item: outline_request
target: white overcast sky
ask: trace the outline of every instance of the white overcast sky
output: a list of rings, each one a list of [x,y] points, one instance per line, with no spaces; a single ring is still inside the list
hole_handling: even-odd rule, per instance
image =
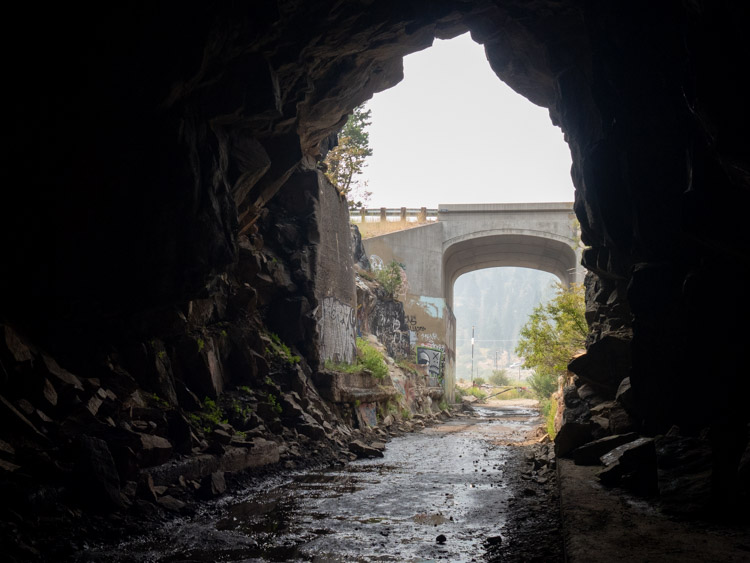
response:
[[[404,80],[389,90],[377,94],[365,106],[372,110],[372,124],[368,129],[373,153],[362,176],[368,183],[367,189],[373,193],[367,207],[436,207],[442,203],[573,202],[573,188],[570,176],[571,156],[561,130],[552,125],[547,109],[536,106],[501,82],[492,72],[482,47],[467,34],[448,41],[436,40],[432,47],[405,57]]]

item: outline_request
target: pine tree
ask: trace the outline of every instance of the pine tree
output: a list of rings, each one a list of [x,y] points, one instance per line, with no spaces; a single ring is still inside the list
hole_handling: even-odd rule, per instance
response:
[[[365,130],[370,124],[371,110],[365,110],[363,105],[355,107],[338,137],[338,145],[327,154],[325,162],[327,169],[326,175],[329,180],[348,201],[350,208],[362,207],[371,196],[371,192],[366,191],[367,183],[362,181],[358,178],[366,165],[366,158],[372,155],[372,150],[369,146],[369,133]]]

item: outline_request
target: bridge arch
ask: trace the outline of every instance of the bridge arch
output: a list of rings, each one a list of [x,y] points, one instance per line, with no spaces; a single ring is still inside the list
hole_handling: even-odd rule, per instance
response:
[[[446,241],[443,246],[442,274],[443,284],[443,294],[449,306],[453,308],[453,288],[456,280],[463,274],[477,270],[495,267],[524,267],[552,273],[565,285],[578,281],[578,269],[579,257],[574,246],[575,241],[559,235],[519,229],[497,229],[490,231],[482,231],[456,237]]]

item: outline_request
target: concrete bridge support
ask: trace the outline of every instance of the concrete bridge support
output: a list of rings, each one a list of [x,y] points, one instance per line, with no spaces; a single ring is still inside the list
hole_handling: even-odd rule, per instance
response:
[[[524,204],[462,204],[440,205],[436,222],[363,240],[366,252],[376,267],[396,261],[404,265],[408,283],[403,299],[412,345],[419,362],[429,362],[431,372],[437,373],[443,383],[447,395],[452,401],[455,384],[455,317],[453,313],[453,286],[458,277],[471,271],[493,267],[525,267],[552,273],[564,284],[583,282],[583,269],[580,265],[581,251],[572,203],[528,203]]]

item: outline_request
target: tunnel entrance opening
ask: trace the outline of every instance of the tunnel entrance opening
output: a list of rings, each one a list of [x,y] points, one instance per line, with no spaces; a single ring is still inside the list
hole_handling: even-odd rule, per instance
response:
[[[363,177],[372,196],[369,206],[392,208],[436,208],[443,203],[573,202],[570,151],[559,129],[553,125],[546,109],[536,106],[510,88],[492,72],[483,48],[466,33],[450,40],[435,40],[432,46],[404,57],[404,79],[394,87],[374,95],[365,105],[372,113],[369,131],[373,155],[368,158]]]
[[[3,411],[29,440],[5,423],[3,466],[23,477],[11,490],[24,508],[22,520],[2,528],[13,545],[16,526],[33,529],[41,500],[57,515],[57,484],[82,499],[96,483],[105,509],[139,493],[132,471],[169,455],[162,439],[188,452],[193,444],[179,416],[178,441],[141,407],[120,409],[138,385],[179,406],[199,410],[202,402],[181,387],[195,365],[209,385],[223,382],[225,366],[264,381],[263,323],[219,327],[227,311],[256,319],[275,287],[293,288],[285,271],[259,270],[288,256],[302,289],[263,319],[286,319],[300,342],[314,330],[313,265],[294,243],[268,260],[259,253],[296,237],[289,224],[310,219],[316,159],[349,110],[401,79],[401,57],[468,30],[486,47],[493,70],[527,98],[546,108],[565,132],[574,159],[575,207],[586,246],[583,259],[589,273],[591,340],[575,368],[581,379],[568,398],[603,415],[572,422],[611,434],[631,424],[644,437],[649,463],[638,463],[658,487],[661,501],[679,514],[725,514],[738,523],[750,492],[745,334],[732,328],[748,315],[748,300],[715,301],[744,287],[749,264],[744,216],[748,201],[747,103],[736,73],[747,63],[746,9],[737,3],[560,2],[416,0],[412,2],[274,2],[191,5],[147,11],[111,4],[92,14],[17,5],[9,15],[16,33],[5,35],[12,114],[5,168],[10,203],[3,206],[1,302]],[[283,192],[295,214],[279,229],[264,223]],[[47,496],[35,492],[38,466],[52,485]],[[227,274],[239,264],[246,279],[232,285]],[[89,477],[105,458],[108,470],[96,480]],[[108,441],[107,432],[122,430],[130,436]],[[27,452],[27,442],[42,444],[40,452]],[[16,38],[35,38],[34,50]],[[632,543],[624,535],[613,550]],[[668,530],[653,545],[666,542]]]
[[[456,319],[456,382],[474,382],[477,378],[489,383],[494,372],[505,372],[511,384],[523,385],[530,374],[522,365],[522,360],[515,352],[520,330],[535,307],[553,297],[555,284],[559,279],[552,274],[528,268],[504,267],[492,267],[478,270],[462,275],[455,281],[453,295],[453,309]]]

